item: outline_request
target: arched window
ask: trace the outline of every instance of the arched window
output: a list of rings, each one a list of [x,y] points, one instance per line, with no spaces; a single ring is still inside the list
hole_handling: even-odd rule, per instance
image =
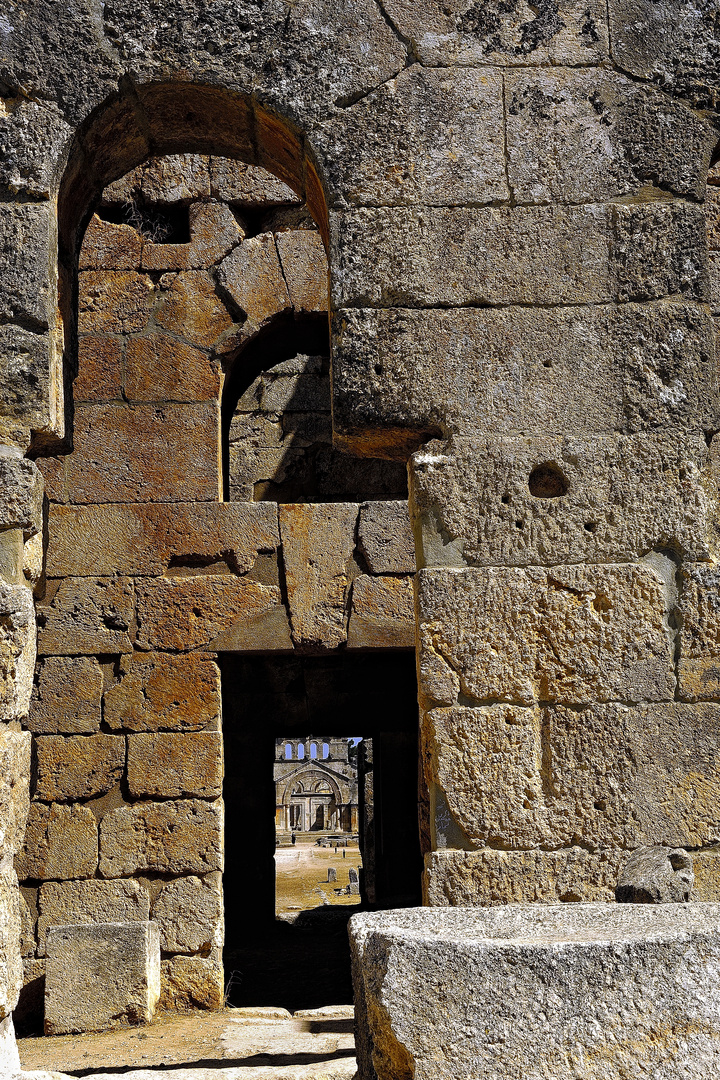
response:
[[[316,760],[318,756],[317,749],[317,744],[314,742],[310,744],[310,757],[312,760]]]
[[[329,746],[327,742],[323,742],[322,747],[322,758],[327,759],[329,755]]]
[[[293,754],[293,749],[291,743],[286,743],[285,748],[284,755],[286,760],[292,760]]]
[[[299,743],[297,749],[297,759],[302,761],[305,757],[305,749],[303,743]]]

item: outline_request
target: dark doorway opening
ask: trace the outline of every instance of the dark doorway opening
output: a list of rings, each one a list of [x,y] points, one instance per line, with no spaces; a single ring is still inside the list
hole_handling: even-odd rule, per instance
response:
[[[421,860],[418,819],[418,769],[417,692],[414,653],[399,650],[319,656],[226,654],[221,658],[225,757],[225,967],[230,1005],[276,1005],[293,1010],[352,1002],[347,925],[348,916],[362,907],[412,906],[421,903]],[[275,916],[276,789],[273,774],[277,738],[305,738],[308,732],[327,733],[352,732],[362,737],[359,812],[364,872],[358,906],[334,907],[320,904],[289,921]]]

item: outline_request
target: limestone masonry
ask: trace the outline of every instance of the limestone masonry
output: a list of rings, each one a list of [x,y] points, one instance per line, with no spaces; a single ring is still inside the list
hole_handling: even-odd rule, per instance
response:
[[[705,1007],[717,943],[715,902],[720,900],[720,408],[715,340],[720,307],[720,12],[715,0],[542,0],[296,0],[132,0],[6,0],[0,19],[0,1070],[18,1070],[12,1022],[43,1018],[46,971],[55,949],[102,948],[102,934],[121,923],[137,962],[116,983],[144,987],[140,1012],[223,1006],[224,841],[266,813],[260,799],[242,823],[234,818],[234,775],[226,772],[231,740],[347,737],[344,685],[315,730],[283,729],[261,702],[293,697],[286,662],[328,661],[325,688],[352,657],[418,659],[419,749],[408,760],[426,906],[442,908],[593,902],[591,907],[548,908],[580,947],[557,946],[577,983],[587,1055],[603,1055],[591,1031],[597,967],[627,981],[636,1018],[653,1009],[660,1028],[676,1006],[643,987],[667,966],[694,987],[684,1003],[690,1043],[659,1036],[660,1059],[626,1048],[587,1075],[616,1080],[642,1067],[701,1078],[717,1072],[718,1017]],[[472,1075],[465,1060],[439,1059],[433,979],[452,969],[454,1026],[478,999],[470,953],[450,938],[508,913],[372,913],[355,933],[356,983],[367,997],[358,1032],[363,1080]],[[540,1022],[530,985],[545,978],[546,953],[517,945],[528,978],[508,981],[511,948],[486,943],[479,952],[494,999],[517,987],[518,1022]],[[332,786],[323,809],[341,829],[365,831],[390,744],[377,737],[366,755],[365,810]],[[695,901],[684,931],[628,905],[610,908],[620,876],[634,896]],[[477,1026],[466,1033],[489,1076],[511,1076]],[[544,1040],[553,1071],[570,1036],[554,1014]],[[235,692],[257,659],[280,683]],[[55,980],[47,1030],[72,1012]],[[428,989],[426,1012],[403,998],[402,980]],[[602,947],[587,928],[611,914]],[[638,1042],[657,1036],[637,1018]],[[378,675],[371,693],[393,698]]]

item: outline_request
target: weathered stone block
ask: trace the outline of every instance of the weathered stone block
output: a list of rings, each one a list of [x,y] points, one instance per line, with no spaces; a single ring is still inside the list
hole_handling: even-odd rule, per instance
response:
[[[81,334],[126,334],[143,330],[147,324],[152,307],[156,299],[156,288],[149,276],[132,271],[91,270],[79,274],[78,316],[78,329]]]
[[[97,870],[98,858],[98,827],[95,817],[90,809],[82,805],[69,806],[58,804],[48,805],[32,802],[30,810],[23,848],[16,858],[16,868],[20,880],[64,880],[94,876]]]
[[[147,1023],[151,1021],[160,996],[160,952],[158,926],[151,922],[109,922],[90,925],[55,926],[48,929],[45,993],[45,1034],[53,1035],[102,1030],[124,1023]]]
[[[509,199],[504,160],[502,78],[498,69],[425,67],[415,64],[333,117],[313,133],[313,143],[319,151],[332,205],[481,204]]]
[[[274,236],[269,232],[244,241],[222,262],[218,272],[218,281],[247,316],[249,328],[257,329],[268,319],[289,308],[291,303],[287,288],[278,257]]]
[[[350,921],[355,996],[359,1014],[359,1077],[391,1080],[409,1074],[420,1080],[469,1080],[483,1074],[501,1080],[541,1073],[562,1080],[581,1074],[597,1078],[642,1070],[703,1080],[720,1063],[720,1014],[713,991],[720,938],[720,906],[701,904],[675,906],[570,904],[562,905],[518,905],[481,909],[419,909],[356,915]],[[468,998],[480,1022],[468,1024]]]
[[[484,64],[521,65],[592,65],[606,58],[609,48],[606,9],[598,0],[591,0],[590,4],[569,0],[561,0],[551,8],[538,11],[526,5],[507,5],[503,3],[472,4],[463,11],[464,5],[448,5],[438,0],[388,0],[386,10],[401,34],[410,39],[420,61],[426,65],[457,64],[473,66]]]
[[[192,346],[210,348],[215,344],[222,334],[231,329],[233,325],[232,318],[216,293],[213,281],[208,272],[203,270],[192,270],[172,275],[164,276],[162,280],[163,291],[161,300],[155,312],[155,321],[161,327],[182,338]]]
[[[447,849],[430,852],[426,857],[423,889],[425,905],[442,907],[483,906],[513,903],[539,903],[612,901],[620,864],[625,855],[622,851],[589,851],[581,847],[574,846],[557,851],[484,849],[469,851]]]
[[[217,732],[191,732],[182,734],[168,733],[133,734],[128,737],[128,787],[132,797],[177,798],[197,797],[204,798],[216,798],[221,794],[223,774],[222,751],[222,736]]]
[[[411,498],[420,540],[418,558],[422,565],[530,565],[581,562],[632,561],[649,551],[667,548],[701,558],[709,557],[708,530],[711,507],[704,483],[709,453],[702,435],[677,440],[669,436],[644,435],[602,438],[529,438],[515,439],[455,438],[447,445],[418,452],[410,462]],[[567,486],[565,492],[551,498],[534,495],[529,484],[535,468],[551,467]]]
[[[180,203],[210,197],[210,183],[207,158],[199,155],[187,154],[169,154],[165,156],[154,156],[133,171],[104,189],[103,202],[134,202],[140,194],[150,204]]]
[[[63,426],[60,395],[61,379],[58,351],[50,334],[32,332],[22,327],[10,324],[0,326],[0,376],[4,388],[2,406],[0,410],[0,438],[3,443],[25,450],[30,444],[32,431],[61,434]]]
[[[100,828],[100,874],[107,878],[127,876],[146,870],[169,874],[201,874],[222,869],[222,803],[199,800],[157,803],[145,802],[112,810],[103,817]]]
[[[143,248],[143,239],[140,233],[129,224],[117,224],[103,220],[98,215],[94,215],[89,222],[83,240],[79,258],[79,270],[111,270],[115,271],[128,270],[139,271],[141,267]]]
[[[207,953],[212,949],[222,947],[223,917],[221,875],[214,873],[202,878],[193,876],[176,879],[165,884],[153,905],[152,918],[159,925],[162,951],[173,953]]]
[[[49,802],[81,799],[99,795],[108,791],[122,778],[125,767],[125,738],[113,735],[94,734],[77,736],[45,735],[36,738],[37,772],[34,795],[39,800]]]
[[[190,208],[189,219],[191,239],[189,246],[189,262],[191,267],[200,269],[213,266],[222,259],[244,238],[244,234],[230,208],[221,203],[210,202],[196,204]]]
[[[2,266],[0,277],[0,319],[10,322],[28,320],[38,328],[47,328],[53,315],[55,292],[50,273],[54,242],[54,209],[50,205],[29,202],[0,205],[0,251]]]
[[[536,434],[609,434],[619,431],[713,428],[716,394],[713,330],[708,314],[696,306],[675,302],[617,307],[466,309],[458,311],[376,310],[344,311],[335,317],[333,348],[333,417],[336,433],[362,441],[373,437],[383,448],[392,449],[394,439],[413,445],[441,431],[500,436]]]
[[[591,848],[632,848],[642,845],[700,848],[712,843],[720,823],[717,807],[720,778],[717,749],[720,738],[720,708],[713,704],[693,706],[676,702],[631,707],[614,703],[579,710],[562,707],[531,709],[505,705],[435,710],[428,714],[424,734],[430,780],[440,787],[445,811],[460,831],[457,846],[519,848],[539,846],[559,848],[580,843]],[[443,820],[435,823],[436,832],[443,831]]]
[[[0,719],[5,721],[21,719],[27,716],[31,698],[36,649],[35,614],[32,591],[23,585],[7,585],[0,582]]]
[[[213,401],[217,399],[220,388],[220,373],[206,353],[186,345],[167,335],[150,334],[142,337],[132,337],[127,341],[125,355],[125,394],[130,401],[171,401],[178,402]]]
[[[31,737],[28,732],[12,731],[2,727],[0,731],[0,861],[5,855],[13,856],[22,845],[29,808],[29,785],[31,758]]]
[[[132,583],[126,578],[68,578],[49,586],[43,601],[38,607],[38,651],[40,655],[71,655],[81,653],[109,654],[132,652],[131,636],[134,623],[134,597]]]
[[[27,723],[29,730],[37,734],[75,734],[98,732],[101,720],[101,701],[103,686],[103,672],[97,660],[89,657],[48,657],[42,663]]]
[[[220,1009],[223,1003],[224,985],[223,967],[219,956],[205,958],[183,955],[178,955],[162,961],[162,995],[160,1001],[161,1008],[185,1010],[199,1007],[212,1010]]]
[[[23,965],[19,946],[21,930],[21,898],[14,870],[6,866],[0,873],[0,1020],[5,1020],[15,1008],[23,981]]]
[[[149,917],[149,897],[147,892],[136,880],[115,881],[88,880],[86,881],[49,882],[41,886],[39,891],[38,956],[44,956],[47,930],[55,926],[118,922],[146,921]]]
[[[616,900],[620,903],[679,903],[689,901],[694,881],[692,855],[681,849],[669,849],[660,845],[652,846],[643,846],[633,851],[623,864],[615,891]]]
[[[162,405],[92,404],[78,405],[75,411],[75,451],[67,458],[66,475],[71,501],[76,503],[217,500],[219,485],[219,413],[217,402]],[[187,430],[193,430],[193,440],[187,438]]]
[[[720,700],[720,571],[714,561],[706,564],[687,562],[681,569],[679,577],[681,587],[678,605],[681,616],[678,634],[679,644],[678,675],[679,696],[686,701]]]
[[[609,245],[612,231],[607,209],[596,204],[573,207],[395,208],[364,209],[330,213],[330,261],[333,266],[332,299],[333,307],[429,307],[495,303],[551,304],[601,302],[614,299],[615,287],[609,261]],[[670,258],[670,239],[659,241],[661,266]],[[644,251],[645,274],[651,276],[656,266],[650,252]],[[662,218],[653,219],[656,230]]]
[[[635,191],[647,183],[683,195],[702,198],[715,136],[690,109],[653,89],[630,82],[613,72],[605,74],[596,69],[530,68],[524,71],[510,72],[505,77],[508,130],[508,176],[515,198],[521,202],[573,201],[614,199]]]
[[[214,648],[213,643],[223,636],[245,627],[251,632],[253,626],[280,606],[281,598],[279,587],[262,585],[248,578],[226,574],[172,577],[137,581],[138,643],[143,648],[185,651],[203,648]]]
[[[30,536],[42,530],[43,516],[43,478],[35,463],[29,459],[21,457],[12,447],[0,447],[0,528],[21,528],[26,539]]]
[[[213,659],[195,654],[177,656],[158,653],[138,653],[133,654],[129,668],[118,683],[106,692],[104,700],[104,720],[112,730],[139,731],[154,731],[164,729],[186,731],[219,726],[221,704],[219,670]]]
[[[121,400],[123,393],[123,351],[121,340],[115,337],[87,335],[78,341],[78,373],[73,384],[74,400],[77,402]],[[136,339],[131,338],[128,345]]]
[[[414,541],[407,504],[403,501],[370,501],[361,506],[358,528],[358,542],[370,574],[410,574],[415,572],[415,558]]]
[[[615,204],[613,208],[613,236],[611,256],[618,300],[651,300],[673,295],[708,302],[707,243],[703,208],[679,201],[669,204],[623,205]]]
[[[320,234],[309,230],[289,230],[278,234],[275,239],[284,277],[292,306],[296,311],[319,312],[327,311],[329,303],[327,258]]]
[[[229,567],[241,574],[251,570],[259,552],[272,552],[279,546],[279,531],[276,509],[268,503],[245,504],[215,503],[175,503],[170,505],[129,505],[115,504],[72,507],[53,505],[50,510],[47,570],[50,577],[120,573],[144,576],[161,574],[169,569],[217,564],[219,571]]]
[[[348,630],[348,648],[413,648],[415,641],[414,597],[412,577],[407,576],[392,576],[374,577],[362,575],[353,580],[350,620]]]
[[[347,615],[350,565],[355,544],[354,535],[358,512],[357,504],[286,504],[279,507],[280,528],[293,638],[295,644],[308,643],[334,648],[346,640]]]
[[[238,161],[212,156],[209,161],[211,190],[212,197],[222,201],[255,207],[263,207],[277,205],[300,205],[302,201],[295,192],[271,173],[264,169]]]
[[[422,693],[439,701],[452,703],[458,691],[478,701],[495,700],[529,704],[537,700],[578,704],[609,700],[660,701],[673,699],[675,684],[672,637],[665,619],[669,603],[664,579],[651,566],[633,564],[596,567],[556,566],[551,569],[423,570],[418,575],[421,672],[437,665],[439,677],[422,678]]]
[[[49,198],[55,189],[56,172],[64,144],[70,141],[71,129],[63,117],[61,110],[47,102],[31,101],[19,94],[15,97],[4,97],[3,113],[0,117],[0,186],[8,188],[11,193],[36,198]]]

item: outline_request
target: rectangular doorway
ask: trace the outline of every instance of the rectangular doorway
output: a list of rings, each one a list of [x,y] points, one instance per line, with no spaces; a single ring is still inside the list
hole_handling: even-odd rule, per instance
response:
[[[421,903],[421,860],[418,817],[418,772],[417,695],[414,653],[399,650],[322,656],[226,654],[221,658],[225,760],[225,965],[231,1005],[280,1005],[294,1010],[352,1001],[347,930],[348,916],[363,907],[413,906]],[[340,836],[359,838],[359,893],[345,894],[340,905],[333,904],[334,889],[351,885],[347,848],[343,872],[342,841],[331,864],[341,882],[326,882],[314,907],[311,896],[293,912],[276,912],[276,840],[286,844],[290,822],[309,827],[295,832],[314,846],[330,834],[328,813]],[[330,789],[311,793],[299,792],[286,807],[279,806],[274,769],[280,751],[278,742],[312,745],[314,733],[319,762],[317,786]],[[358,770],[356,803],[334,788],[328,769],[322,770],[323,740],[340,759],[342,738],[355,741]]]

